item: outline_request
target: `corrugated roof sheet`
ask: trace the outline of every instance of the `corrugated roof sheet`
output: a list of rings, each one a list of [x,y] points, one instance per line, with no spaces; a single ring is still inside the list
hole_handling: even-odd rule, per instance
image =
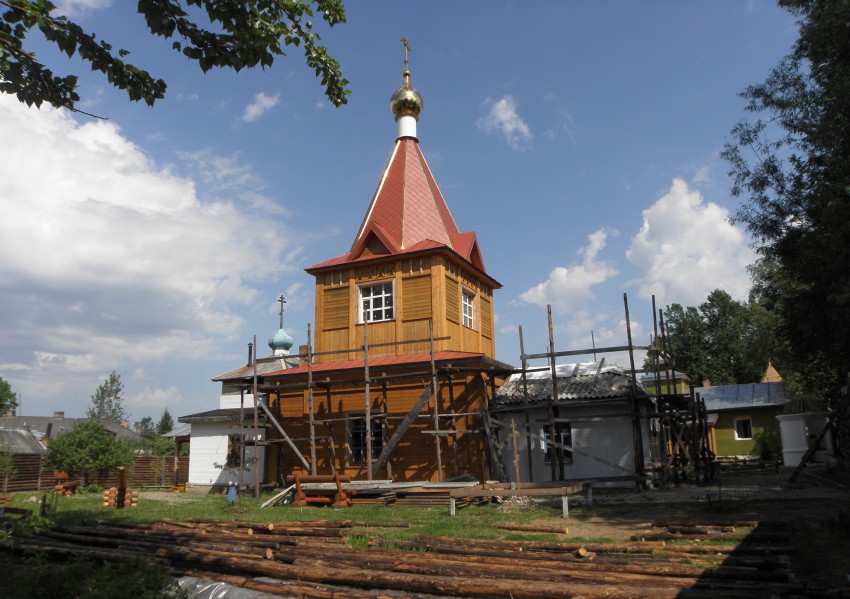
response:
[[[703,387],[696,388],[695,391],[705,403],[707,412],[736,409],[758,408],[784,405],[790,398],[789,391],[784,382],[771,382],[769,383],[755,383],[751,384]]]
[[[39,440],[39,437],[33,431],[24,429],[0,429],[0,442],[5,446],[9,446],[11,454],[16,454],[39,455],[44,454],[46,450]]]
[[[632,378],[617,365],[600,362],[556,365],[557,389],[557,397],[558,401],[609,399],[629,397]],[[528,401],[533,402],[549,401],[552,393],[551,371],[547,369],[528,373],[524,385],[522,374],[512,374],[496,393],[495,400],[496,405],[522,404],[525,400],[527,387]],[[648,396],[646,389],[638,382],[636,386],[639,395]]]
[[[269,373],[280,371],[285,369],[297,367],[300,363],[298,356],[280,356],[273,360],[261,359],[255,362],[258,377]],[[211,379],[214,381],[224,381],[228,380],[254,378],[254,365],[248,364],[238,367],[216,376]]]
[[[0,420],[0,429],[25,429],[34,431],[41,435],[45,435],[50,424],[50,436],[52,437],[66,430],[70,430],[77,421],[93,421],[102,423],[105,429],[115,434],[117,438],[137,442],[141,440],[141,436],[134,431],[112,421],[86,418],[72,418],[49,416],[2,416]]]

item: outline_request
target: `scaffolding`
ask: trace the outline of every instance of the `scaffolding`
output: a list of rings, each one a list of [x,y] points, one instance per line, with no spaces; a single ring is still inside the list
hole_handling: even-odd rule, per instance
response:
[[[709,446],[709,427],[704,403],[692,391],[682,394],[673,392],[671,378],[675,363],[670,350],[669,333],[666,329],[661,310],[656,318],[655,297],[652,298],[653,334],[650,346],[635,345],[632,336],[628,296],[623,294],[627,343],[623,346],[593,347],[561,351],[555,350],[551,307],[547,307],[548,318],[549,352],[526,354],[522,327],[519,328],[521,359],[521,368],[514,373],[521,375],[523,400],[518,410],[510,407],[503,410],[511,413],[521,411],[521,431],[517,431],[516,420],[506,421],[491,417],[485,419],[485,435],[488,440],[487,453],[494,465],[491,474],[505,481],[508,477],[503,454],[506,448],[512,446],[515,478],[519,484],[520,468],[517,438],[524,435],[529,478],[534,482],[534,459],[530,448],[535,441],[545,444],[551,481],[565,481],[565,456],[576,454],[620,472],[621,476],[590,479],[597,482],[634,481],[636,490],[644,489],[648,481],[675,482],[688,478],[689,473],[699,482],[710,480],[716,475],[715,457]],[[628,392],[628,415],[631,424],[633,464],[629,468],[586,451],[572,442],[564,443],[555,430],[559,423],[572,422],[565,416],[559,403],[556,364],[558,358],[593,355],[594,363],[603,355],[617,352],[628,354],[629,367],[625,372],[630,380]],[[541,408],[540,402],[530,400],[528,389],[528,374],[549,370],[552,388],[546,399],[546,416],[544,421],[531,422],[530,413]],[[641,416],[650,420],[659,436],[651,463],[647,465],[644,460],[644,444]],[[649,373],[655,381],[654,390],[647,396],[654,410],[641,412],[639,403],[644,394],[638,389],[637,376]],[[649,369],[635,367],[635,351],[646,351],[651,356]],[[546,366],[532,367],[533,360],[545,360]],[[544,433],[538,435],[534,430],[542,423]],[[600,370],[606,359],[602,356],[597,365]]]
[[[435,338],[429,322],[429,338],[374,344],[368,342],[368,323],[364,323],[364,342],[360,347],[314,353],[310,324],[307,333],[307,343],[296,356],[307,368],[306,381],[289,384],[270,384],[257,378],[257,358],[253,357],[253,379],[244,387],[252,389],[254,398],[254,445],[258,444],[258,415],[262,410],[269,425],[278,431],[279,438],[266,440],[263,444],[284,443],[291,449],[299,465],[312,475],[318,475],[317,445],[324,444],[332,474],[336,474],[335,424],[348,419],[343,417],[316,417],[317,393],[323,392],[329,409],[334,386],[361,385],[364,393],[366,477],[372,481],[383,468],[392,479],[390,457],[414,422],[427,417],[433,427],[419,432],[433,437],[434,457],[438,481],[444,480],[444,457],[448,458],[455,476],[460,472],[457,438],[463,434],[479,434],[482,440],[482,460],[489,480],[509,481],[504,454],[509,443],[513,444],[514,473],[519,474],[517,439],[524,435],[527,448],[535,441],[546,443],[551,480],[564,480],[565,452],[572,452],[621,471],[618,480],[633,480],[637,489],[644,488],[649,480],[677,482],[692,476],[699,481],[711,480],[716,474],[714,456],[709,443],[709,426],[704,404],[691,390],[689,394],[675,393],[672,387],[675,366],[663,312],[656,309],[653,296],[653,333],[650,345],[635,345],[632,336],[628,297],[623,294],[627,344],[608,347],[595,347],[555,351],[551,306],[548,310],[549,351],[530,355],[525,352],[522,326],[519,331],[521,369],[515,369],[494,361],[491,367],[470,368],[436,364],[435,342],[449,340],[445,337]],[[558,358],[593,355],[595,362],[599,355],[627,352],[629,363],[628,415],[631,425],[634,463],[628,468],[595,455],[571,443],[564,443],[556,435],[556,424],[566,421],[557,402],[556,362]],[[370,370],[370,355],[384,347],[428,343],[428,367],[412,371],[376,374]],[[306,390],[308,438],[293,440],[268,404],[268,393]],[[513,374],[520,374],[525,394],[521,408],[524,419],[519,428],[491,415],[497,380]],[[373,410],[371,391],[373,385],[381,385],[385,391],[388,383],[400,380],[423,381],[423,391],[407,413],[393,416],[385,403],[377,412]],[[655,392],[648,396],[656,409],[642,416],[655,420],[660,438],[654,451],[659,455],[648,466],[644,461],[644,443],[639,402],[645,396],[638,388],[637,375],[650,373],[655,381]],[[533,406],[527,394],[527,377],[531,372],[551,371],[552,391],[547,400],[544,434],[537,434],[529,416]],[[317,356],[362,354],[364,375],[358,377],[317,379],[313,370]],[[470,374],[480,375],[482,383],[480,409],[475,412],[457,412],[453,379]],[[373,419],[381,421],[381,452],[373,458]],[[635,351],[650,352],[652,369],[636,368]],[[457,419],[466,416],[478,418],[478,426],[458,428]],[[448,412],[441,412],[438,395],[444,385],[448,392]],[[449,438],[450,453],[445,457],[442,439]],[[528,451],[528,472],[533,472],[531,451]],[[532,366],[533,361],[546,360],[547,366]],[[240,426],[245,427],[244,411],[240,411]],[[325,428],[325,435],[317,435],[317,425]]]
[[[434,337],[432,324],[429,323],[429,338],[374,344],[368,342],[368,322],[364,326],[364,344],[355,348],[318,352],[313,352],[310,325],[308,325],[307,343],[295,357],[306,366],[306,381],[283,385],[256,382],[257,359],[253,358],[252,366],[254,380],[241,382],[243,386],[254,390],[254,440],[259,438],[256,415],[262,410],[268,425],[276,430],[280,438],[267,440],[261,444],[285,443],[292,451],[297,463],[312,475],[316,476],[319,462],[316,445],[325,443],[332,474],[336,473],[336,453],[334,439],[334,424],[346,421],[347,417],[332,417],[316,418],[316,394],[324,391],[329,406],[334,387],[353,385],[362,387],[364,393],[366,477],[372,481],[384,467],[391,477],[390,457],[413,423],[426,417],[432,424],[432,428],[419,432],[433,437],[434,457],[438,481],[444,480],[444,438],[452,437],[447,458],[456,477],[460,471],[457,438],[464,434],[482,434],[482,427],[458,428],[457,419],[464,417],[482,417],[499,377],[512,371],[493,360],[491,367],[471,368],[437,364],[435,342],[450,340],[450,337]],[[383,348],[427,343],[429,357],[426,368],[397,373],[376,374],[370,370],[370,356]],[[268,404],[268,394],[292,391],[306,391],[307,399],[306,417],[308,432],[307,439],[293,438]],[[377,413],[372,404],[372,386],[404,381],[427,381],[421,394],[410,410],[402,415],[392,415],[385,404]],[[363,359],[363,377],[316,379],[314,365],[317,356],[344,355],[360,354]],[[482,411],[457,412],[453,379],[470,374],[481,375]],[[373,457],[372,419],[381,421],[381,452]],[[438,395],[443,386],[448,390],[448,413],[440,410]],[[326,435],[317,435],[317,426],[325,426]],[[240,410],[240,427],[245,428],[244,412]],[[306,446],[299,447],[295,442],[306,442]],[[425,409],[430,403],[432,407],[429,414]],[[240,468],[244,466],[244,451]],[[483,460],[489,468],[489,460]]]

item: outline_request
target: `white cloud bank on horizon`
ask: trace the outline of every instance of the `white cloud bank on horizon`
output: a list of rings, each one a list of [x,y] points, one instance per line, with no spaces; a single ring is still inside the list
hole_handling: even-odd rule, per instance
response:
[[[4,215],[0,222],[0,309],[4,316],[4,333],[0,351],[0,375],[14,372],[15,390],[29,397],[55,392],[64,380],[106,372],[124,361],[201,357],[220,342],[238,337],[245,322],[234,308],[258,301],[258,292],[249,281],[268,281],[295,268],[287,265],[286,255],[298,249],[283,240],[292,239],[270,213],[256,213],[256,204],[200,198],[195,183],[152,161],[112,123],[100,121],[76,122],[67,111],[29,109],[11,96],[0,94],[0,196]]]
[[[619,273],[610,262],[599,259],[599,253],[605,247],[608,236],[617,233],[600,229],[588,236],[588,245],[578,251],[581,261],[566,267],[556,267],[551,271],[547,280],[527,290],[520,295],[520,301],[544,307],[550,303],[555,313],[562,314],[576,313],[586,302],[594,297],[592,289]]]
[[[496,101],[489,98],[483,104],[490,107],[488,114],[477,121],[477,127],[488,133],[496,131],[502,134],[511,148],[518,150],[526,149],[530,144],[533,136],[529,127],[517,112],[518,105],[512,96],[507,95]]]
[[[668,192],[643,212],[643,223],[626,253],[627,258],[644,273],[636,282],[641,296],[647,298],[654,294],[661,304],[678,303],[685,306],[695,306],[704,301],[710,292],[720,287],[737,300],[746,300],[750,287],[750,278],[746,268],[755,261],[755,253],[749,246],[744,230],[729,223],[729,210],[713,202],[705,202],[699,191],[692,190],[684,180],[678,178],[673,180]]]

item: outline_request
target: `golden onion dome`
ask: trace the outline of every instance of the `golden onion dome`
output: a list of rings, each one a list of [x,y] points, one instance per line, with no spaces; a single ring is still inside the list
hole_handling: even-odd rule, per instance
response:
[[[409,82],[410,74],[409,70],[405,69],[403,76],[404,80],[402,86],[397,90],[393,94],[390,101],[390,106],[396,120],[402,116],[412,116],[418,119],[423,106],[423,101],[421,96],[415,89],[411,87]]]

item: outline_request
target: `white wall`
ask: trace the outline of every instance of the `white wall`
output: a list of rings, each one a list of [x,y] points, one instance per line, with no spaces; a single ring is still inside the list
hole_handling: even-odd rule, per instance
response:
[[[239,484],[239,468],[216,468],[215,464],[223,465],[226,461],[228,446],[228,435],[240,432],[238,426],[215,423],[211,424],[193,423],[191,433],[189,469],[188,481],[190,485],[222,485]],[[263,475],[265,468],[265,452],[263,447],[257,448],[248,445],[245,449],[245,462],[248,466],[243,472],[243,485],[254,485],[256,473],[260,473],[260,483],[265,482]],[[256,450],[259,450],[259,463],[255,469],[253,461]],[[250,439],[253,435],[253,428],[245,428],[244,433]],[[265,431],[259,428],[258,433],[261,441],[265,438]]]
[[[594,459],[577,451],[573,451],[573,464],[564,464],[564,479],[577,479],[629,476],[634,470],[634,450],[632,426],[626,402],[600,402],[591,406],[560,407],[560,417],[572,419],[571,430],[573,447],[598,458]],[[525,431],[525,416],[521,413],[499,414],[498,419],[506,423],[509,427],[501,432],[501,438],[511,434],[510,421],[514,419],[518,436],[517,442],[521,482],[547,482],[552,480],[551,467],[546,461],[542,440],[533,437],[527,445]],[[508,442],[503,446],[502,455],[511,481],[517,481],[514,465],[513,443],[508,437]],[[547,417],[547,409],[539,408],[529,412],[532,433],[540,435]],[[643,450],[645,464],[650,462],[649,443],[649,430],[647,420],[642,418]],[[529,446],[531,453],[531,477],[529,471]],[[622,486],[632,486],[633,482],[624,482]]]
[[[242,399],[239,393],[234,394],[222,394],[220,398],[219,409],[239,409],[242,405]],[[253,394],[245,392],[244,397],[244,409],[253,409],[254,405]]]

